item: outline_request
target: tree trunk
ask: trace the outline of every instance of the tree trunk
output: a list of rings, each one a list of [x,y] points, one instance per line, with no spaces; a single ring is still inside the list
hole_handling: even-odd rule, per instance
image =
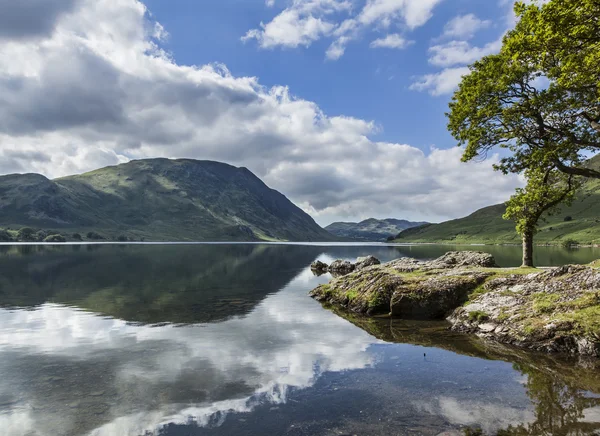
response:
[[[523,262],[522,267],[534,267],[533,260],[533,232],[525,232],[523,235]]]

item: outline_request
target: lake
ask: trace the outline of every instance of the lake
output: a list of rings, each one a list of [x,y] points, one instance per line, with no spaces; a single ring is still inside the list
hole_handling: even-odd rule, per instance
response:
[[[600,430],[600,367],[598,362],[531,353],[448,332],[445,322],[407,322],[385,319],[367,319],[345,313],[334,313],[307,296],[309,291],[330,278],[314,276],[308,267],[313,260],[353,259],[371,253],[385,262],[403,256],[431,259],[457,247],[445,246],[230,244],[165,245],[124,245],[0,246],[0,434],[11,436],[130,435],[134,436],[247,435],[452,435],[479,428],[486,434],[518,435],[541,434],[597,434]],[[589,262],[600,257],[600,249],[568,250],[538,246],[535,263],[545,266]],[[500,266],[519,266],[520,247],[458,247],[493,252]]]

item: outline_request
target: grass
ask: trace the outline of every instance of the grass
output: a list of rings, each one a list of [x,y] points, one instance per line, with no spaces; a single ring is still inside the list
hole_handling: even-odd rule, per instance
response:
[[[505,205],[501,204],[481,209],[464,218],[448,221],[440,224],[428,225],[406,230],[399,235],[395,242],[449,243],[462,244],[480,243],[487,244],[520,243],[520,238],[512,221],[506,221],[502,217],[505,211]],[[537,243],[547,243],[559,245],[564,241],[573,240],[583,245],[594,244],[600,244],[600,180],[587,180],[571,206],[562,208],[560,212],[554,215],[544,217],[545,221],[541,222],[538,234],[535,239]],[[600,155],[591,159],[591,167],[600,169]],[[572,217],[571,221],[566,221],[566,217]]]
[[[484,322],[488,320],[489,320],[489,315],[486,313],[482,311],[470,311],[468,315],[469,321],[473,322],[477,321],[478,322]]]

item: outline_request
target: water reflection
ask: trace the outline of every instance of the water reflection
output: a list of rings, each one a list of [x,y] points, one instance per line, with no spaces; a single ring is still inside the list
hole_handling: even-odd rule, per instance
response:
[[[307,296],[308,291],[329,277],[315,278],[306,267],[318,257],[327,260],[374,254],[385,261],[404,255],[405,247],[323,247],[311,246],[224,245],[218,246],[180,246],[0,247],[0,393],[0,427],[6,435],[160,435],[303,434],[436,434],[463,426],[480,426],[491,433],[503,428],[509,434],[533,434],[553,422],[552,432],[560,435],[556,421],[592,426],[599,421],[598,404],[588,391],[600,393],[597,367],[585,369],[566,362],[488,344],[474,338],[448,333],[444,324],[415,324],[361,318],[329,312]]]

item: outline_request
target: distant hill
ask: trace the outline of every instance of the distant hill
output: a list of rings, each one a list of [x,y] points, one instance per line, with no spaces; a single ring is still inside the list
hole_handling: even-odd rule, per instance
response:
[[[422,222],[412,222],[404,220],[390,219],[379,220],[371,218],[359,223],[345,222],[337,222],[330,225],[324,229],[335,235],[343,238],[347,238],[364,241],[385,241],[391,236],[393,236],[404,230],[409,228],[426,224]]]
[[[520,243],[521,239],[515,230],[514,222],[502,219],[505,209],[505,205],[501,204],[480,209],[467,217],[438,224],[432,224],[406,230],[400,233],[396,238],[395,242],[421,242],[486,243],[490,244],[499,243]],[[600,244],[600,180],[590,180],[586,181],[571,207],[563,207],[559,213],[553,216],[545,216],[546,222],[541,223],[540,231],[535,238],[536,243],[559,243],[566,240],[572,240],[582,244]],[[593,168],[600,168],[600,155],[590,160],[588,165]]]
[[[80,233],[85,240],[88,233],[93,233],[92,238],[150,240],[197,241],[251,241],[260,240],[327,241],[336,238],[316,224],[314,220],[280,193],[268,187],[246,168],[238,168],[219,162],[188,160],[148,159],[100,169],[84,174],[50,180],[39,174],[9,175],[0,177],[0,228],[13,230],[28,227],[42,229],[47,233],[61,233],[70,239],[74,233]]]

